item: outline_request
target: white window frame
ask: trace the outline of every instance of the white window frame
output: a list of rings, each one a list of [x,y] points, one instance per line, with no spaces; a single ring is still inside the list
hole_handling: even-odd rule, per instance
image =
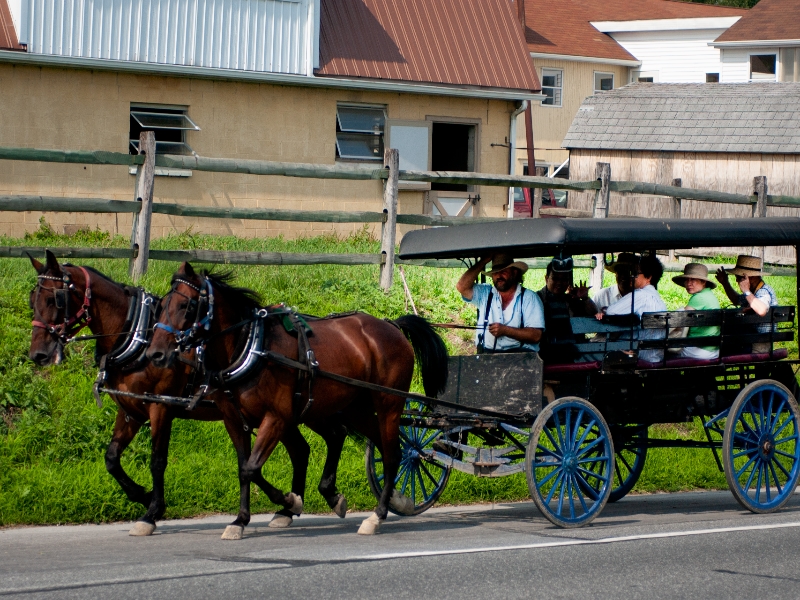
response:
[[[657,83],[659,80],[659,71],[641,71],[635,70],[631,72],[631,83],[638,83],[639,78],[653,78],[653,83]]]
[[[594,89],[594,93],[602,92],[608,90],[597,89],[597,75],[604,77],[610,77],[612,84],[611,88],[613,91],[615,84],[615,73],[611,72],[594,71],[594,83],[593,81]]]
[[[752,52],[748,54],[749,81],[754,82],[775,82],[779,81],[778,76],[781,68],[780,61],[780,57],[778,52]],[[752,56],[775,56],[775,71],[773,79],[763,78],[753,78],[752,63]]]
[[[186,131],[201,131],[200,127],[188,116],[188,106],[160,105],[141,103],[131,103],[129,111],[131,118],[139,124],[143,129],[152,130],[157,133],[159,129],[175,131],[181,131],[181,142],[161,142],[156,139],[156,154],[171,154],[196,155],[186,140]],[[142,121],[148,115],[172,117],[182,116],[181,123],[170,126],[147,126]],[[129,152],[138,151],[139,139],[131,138],[129,129]],[[160,111],[170,111],[161,113]]]
[[[341,102],[337,102],[336,107],[336,118],[337,130],[334,137],[338,138],[339,134],[368,136],[371,134],[361,131],[340,130],[339,108],[351,108],[360,109],[379,110],[383,112],[383,128],[378,134],[381,139],[382,146],[386,149],[386,136],[387,106],[382,104],[372,104]],[[363,157],[346,157],[340,156],[338,141],[337,139],[335,154],[335,160],[343,162],[355,162],[374,163],[378,162],[382,163],[384,157],[382,152],[379,156],[369,158]]]
[[[564,70],[559,68],[543,67],[541,79],[542,83],[542,93],[546,88],[554,90],[554,101],[552,104],[546,103],[546,99],[541,101],[541,106],[544,106],[554,108],[559,108],[563,107],[564,77]],[[544,86],[544,77],[549,75],[552,73],[560,77],[561,86]],[[558,103],[555,102],[555,97],[556,95],[555,90],[558,90]],[[546,75],[546,71],[552,72]]]

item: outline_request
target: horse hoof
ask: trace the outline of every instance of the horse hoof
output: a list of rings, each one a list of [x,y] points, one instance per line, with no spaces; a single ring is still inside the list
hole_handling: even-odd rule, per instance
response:
[[[363,535],[372,535],[377,534],[380,526],[381,521],[374,512],[373,514],[363,521],[359,527],[358,534]]]
[[[396,512],[403,515],[412,515],[415,509],[413,501],[409,498],[396,490],[393,490],[392,495],[389,501],[389,506]]]
[[[293,521],[292,517],[287,515],[276,513],[273,517],[268,526],[268,527],[273,528],[287,528],[291,526]]]
[[[243,536],[244,527],[237,525],[228,525],[225,530],[220,539],[227,540],[241,540]]]
[[[345,518],[347,511],[348,506],[346,498],[343,495],[339,494],[338,499],[336,503],[332,508],[335,514],[341,518]]]
[[[144,521],[137,521],[130,530],[129,533],[130,536],[151,536],[156,529],[156,524]]]
[[[286,508],[294,514],[299,516],[303,511],[303,506],[304,508],[302,497],[292,492],[286,495],[285,499],[288,505],[289,504]]]

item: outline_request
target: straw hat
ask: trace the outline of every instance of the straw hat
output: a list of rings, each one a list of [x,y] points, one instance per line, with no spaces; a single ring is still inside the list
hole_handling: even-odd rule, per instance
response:
[[[689,263],[685,265],[683,274],[675,277],[671,280],[677,284],[683,286],[686,280],[690,278],[705,281],[707,288],[712,289],[716,288],[716,283],[712,282],[708,277],[708,269],[705,265],[698,263]]]
[[[622,252],[618,255],[616,260],[604,265],[605,269],[615,274],[617,269],[620,266],[632,267],[639,263],[639,258],[633,253]]]
[[[512,267],[518,268],[524,274],[529,268],[526,262],[519,261],[515,261],[509,254],[498,253],[493,256],[492,263],[492,268],[488,273],[488,275],[493,275],[507,268]]]
[[[735,267],[732,269],[726,269],[726,272],[730,274],[745,276],[762,276],[762,261],[760,257],[748,255],[738,255]]]

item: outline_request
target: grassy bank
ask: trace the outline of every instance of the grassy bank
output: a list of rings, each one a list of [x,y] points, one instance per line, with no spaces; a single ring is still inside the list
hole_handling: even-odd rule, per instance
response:
[[[74,523],[133,519],[141,515],[141,508],[128,502],[104,467],[103,455],[111,433],[115,408],[108,398],[101,410],[95,406],[90,390],[94,378],[93,347],[88,343],[69,347],[65,364],[41,369],[26,360],[30,335],[28,293],[35,281],[35,272],[26,260],[0,258],[0,492],[0,525],[23,523]],[[408,311],[399,281],[388,296],[379,291],[377,266],[287,266],[283,267],[231,267],[241,284],[258,290],[266,302],[284,302],[314,315],[360,309],[379,317],[396,317]],[[221,424],[180,421],[174,425],[167,480],[168,518],[183,517],[213,512],[233,513],[239,504],[233,449]],[[379,252],[379,244],[365,234],[339,239],[327,236],[290,241],[277,238],[252,240],[194,235],[190,232],[156,241],[154,248],[173,249],[183,248],[322,253]],[[651,451],[637,491],[725,488],[725,481],[709,452],[664,449]],[[417,306],[422,314],[436,322],[474,322],[474,311],[463,303],[453,288],[461,271],[408,267],[405,272]],[[441,501],[447,504],[528,499],[524,474],[500,479],[478,479],[455,472]],[[348,440],[339,470],[339,484],[353,509],[369,509],[375,506],[364,475],[363,446]],[[98,232],[80,233],[73,237],[56,236],[45,227],[28,238],[0,239],[2,245],[127,246],[127,240]],[[142,430],[124,456],[123,465],[137,481],[149,486],[149,431]],[[307,511],[328,511],[316,489],[326,448],[320,439],[306,431],[312,452],[306,503]],[[280,488],[288,489],[291,477],[285,452],[280,446],[265,466],[265,476]],[[152,262],[142,285],[157,293],[165,293],[176,263]],[[651,436],[703,438],[699,423],[654,427]],[[119,281],[128,282],[127,261],[87,260],[89,264]],[[659,289],[671,309],[685,305],[686,292],[667,280]],[[794,303],[794,278],[771,278],[782,303]],[[470,347],[469,332],[448,332],[446,340],[452,352],[461,352]],[[254,513],[274,510],[258,490],[253,494]],[[534,290],[543,286],[543,271],[530,271],[525,285]],[[586,271],[577,273],[575,278],[588,279]]]

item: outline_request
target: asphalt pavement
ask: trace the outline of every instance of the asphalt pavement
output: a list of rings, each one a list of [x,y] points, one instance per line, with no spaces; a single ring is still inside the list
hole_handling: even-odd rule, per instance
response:
[[[256,515],[241,541],[221,541],[220,536],[231,515],[161,522],[155,534],[147,539],[127,536],[131,523],[50,527],[25,527],[0,530],[0,598],[257,598],[278,595],[282,598],[434,598],[438,600],[500,598],[702,598],[800,598],[797,550],[800,546],[800,496],[796,495],[782,511],[758,516],[742,509],[727,491],[674,494],[632,495],[606,508],[590,527],[567,530],[554,527],[529,503],[434,508],[417,517],[390,517],[376,537],[355,534],[366,513],[348,514],[345,520],[325,515],[303,515],[286,531],[267,528],[271,515]]]

